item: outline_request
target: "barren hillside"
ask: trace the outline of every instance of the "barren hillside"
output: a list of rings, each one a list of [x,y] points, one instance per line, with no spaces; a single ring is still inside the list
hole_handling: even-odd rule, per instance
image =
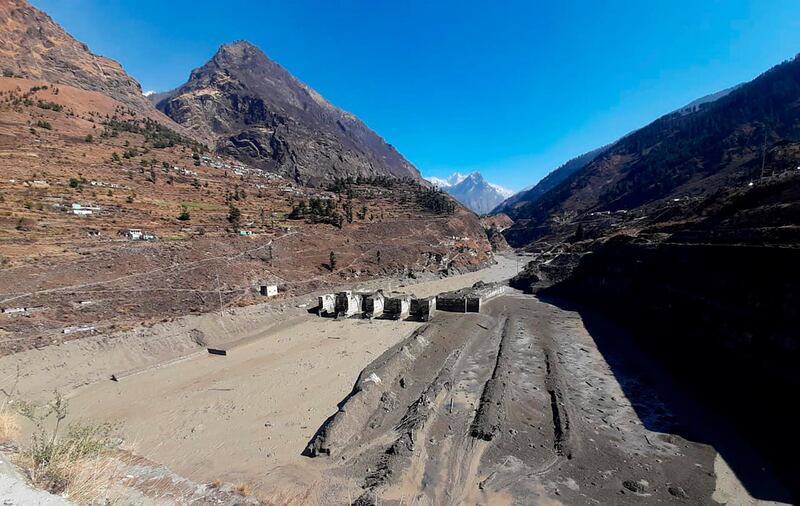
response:
[[[330,190],[310,189],[230,159],[207,154],[199,144],[168,129],[107,96],[67,86],[15,78],[0,79],[0,273],[0,308],[26,308],[25,313],[1,315],[2,353],[187,313],[197,313],[255,301],[260,281],[277,284],[282,293],[303,293],[341,280],[424,271],[443,272],[473,268],[490,260],[490,247],[477,217],[445,196],[411,182],[389,178],[365,178],[340,181]],[[156,237],[152,241],[130,240],[119,232],[134,228]],[[336,255],[336,266],[329,266],[331,251]]]

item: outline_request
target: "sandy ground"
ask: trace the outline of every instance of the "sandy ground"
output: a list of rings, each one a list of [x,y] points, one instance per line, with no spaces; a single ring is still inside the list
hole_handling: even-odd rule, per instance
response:
[[[306,312],[313,296],[186,318],[114,336],[99,336],[0,358],[0,388],[24,399],[46,399],[56,387],[70,399],[71,419],[116,422],[128,448],[195,481],[246,483],[261,495],[309,490],[311,504],[338,504],[362,497],[390,504],[593,504],[602,503],[767,504],[753,499],[723,458],[709,446],[669,433],[670,408],[637,385],[638,379],[612,369],[578,313],[513,292],[489,302],[482,314],[439,313],[430,324],[403,321],[322,319]],[[483,271],[442,279],[372,281],[355,287],[396,289],[422,296],[513,276],[522,262],[509,255]],[[317,440],[332,454],[315,458],[300,456],[309,443]],[[227,347],[227,357],[208,355],[205,345]],[[382,382],[364,382],[373,371]],[[122,377],[118,383],[109,380],[111,373]]]
[[[246,482],[255,487],[275,482],[276,473],[281,483],[297,482],[308,487],[325,478],[313,468],[320,466],[299,455],[306,443],[351,389],[359,372],[385,350],[409,335],[422,324],[413,322],[320,319],[297,305],[313,303],[313,296],[280,303],[264,304],[213,314],[188,317],[115,336],[98,336],[0,358],[0,387],[22,398],[45,400],[56,387],[69,397],[72,419],[118,422],[128,445],[140,454],[198,481]],[[484,270],[441,279],[368,281],[358,288],[383,287],[424,296],[468,286],[477,281],[498,281],[513,276],[522,262],[513,257],[498,257],[498,263]],[[230,346],[228,357],[209,356],[203,344]],[[119,382],[108,381],[112,374],[125,377]]]

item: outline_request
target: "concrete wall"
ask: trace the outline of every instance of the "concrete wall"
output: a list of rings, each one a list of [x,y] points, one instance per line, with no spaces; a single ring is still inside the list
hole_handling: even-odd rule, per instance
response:
[[[411,302],[411,297],[407,295],[401,295],[403,296],[388,297],[385,302],[384,313],[387,316],[397,319],[405,318],[409,315]]]
[[[413,316],[418,318],[422,321],[429,321],[432,317],[437,307],[437,297],[426,297],[428,298],[416,299],[412,299],[410,307],[410,314]]]
[[[462,296],[456,296],[448,295],[438,297],[437,302],[437,309],[450,312],[461,312],[463,313],[467,311],[466,306],[466,299]]]
[[[349,317],[362,312],[362,305],[363,295],[344,290],[336,295],[336,313],[344,316]]]
[[[365,313],[369,314],[375,317],[381,316],[384,313],[385,299],[384,295],[379,292],[377,293],[369,294],[364,297],[364,309]]]
[[[325,294],[318,297],[318,302],[319,312],[320,316],[331,315],[335,314],[336,308],[336,294]]]

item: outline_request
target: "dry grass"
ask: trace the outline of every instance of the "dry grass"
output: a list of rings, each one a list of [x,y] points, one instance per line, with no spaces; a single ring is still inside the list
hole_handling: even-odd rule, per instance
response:
[[[63,434],[59,429],[68,412],[68,402],[56,391],[53,400],[44,406],[23,402],[14,405],[18,413],[32,421],[35,428],[28,446],[15,455],[15,461],[25,473],[29,481],[36,487],[68,498],[78,504],[96,504],[113,505],[123,497],[114,497],[112,490],[121,479],[120,462],[113,457],[115,444],[112,436],[113,426],[108,424],[71,424]],[[56,425],[51,429],[47,422],[53,418]]]
[[[15,462],[24,470],[34,485],[60,495],[79,505],[91,505],[100,504],[111,506],[118,503],[124,498],[121,491],[113,489],[123,478],[119,461],[109,455],[101,454],[79,458],[71,458],[66,455],[51,461],[44,467],[37,468],[29,454],[20,454]]]
[[[235,493],[243,497],[247,497],[251,495],[252,491],[250,487],[247,483],[240,483],[234,487],[233,490]]]
[[[3,401],[0,405],[0,443],[4,443],[16,440],[19,436],[19,426],[15,415],[10,410],[6,401]]]
[[[302,491],[293,493],[284,492],[275,494],[265,499],[261,499],[260,503],[264,506],[301,506],[313,502],[310,500],[311,490]]]
[[[41,440],[32,442],[31,446],[16,456],[16,462],[25,473],[32,484],[39,488],[64,496],[77,504],[96,504],[113,505],[122,498],[115,495],[114,487],[122,478],[120,462],[115,458],[108,442],[107,428],[100,426],[78,426],[72,425],[66,435],[49,443],[42,444]]]

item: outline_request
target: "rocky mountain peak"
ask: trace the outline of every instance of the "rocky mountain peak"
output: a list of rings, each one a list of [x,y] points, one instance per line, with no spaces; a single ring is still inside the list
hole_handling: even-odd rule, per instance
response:
[[[475,171],[468,174],[456,172],[446,178],[431,177],[426,179],[478,214],[486,214],[506,198],[510,196],[513,192],[498,185],[488,182],[480,172]]]
[[[156,106],[174,120],[200,135],[222,153],[233,156],[252,165],[290,177],[303,184],[317,184],[346,176],[386,176],[419,179],[419,172],[392,147],[354,116],[332,105],[314,90],[296,78],[257,47],[245,40],[222,45],[206,64],[192,71],[189,81],[177,89],[157,97]]]

